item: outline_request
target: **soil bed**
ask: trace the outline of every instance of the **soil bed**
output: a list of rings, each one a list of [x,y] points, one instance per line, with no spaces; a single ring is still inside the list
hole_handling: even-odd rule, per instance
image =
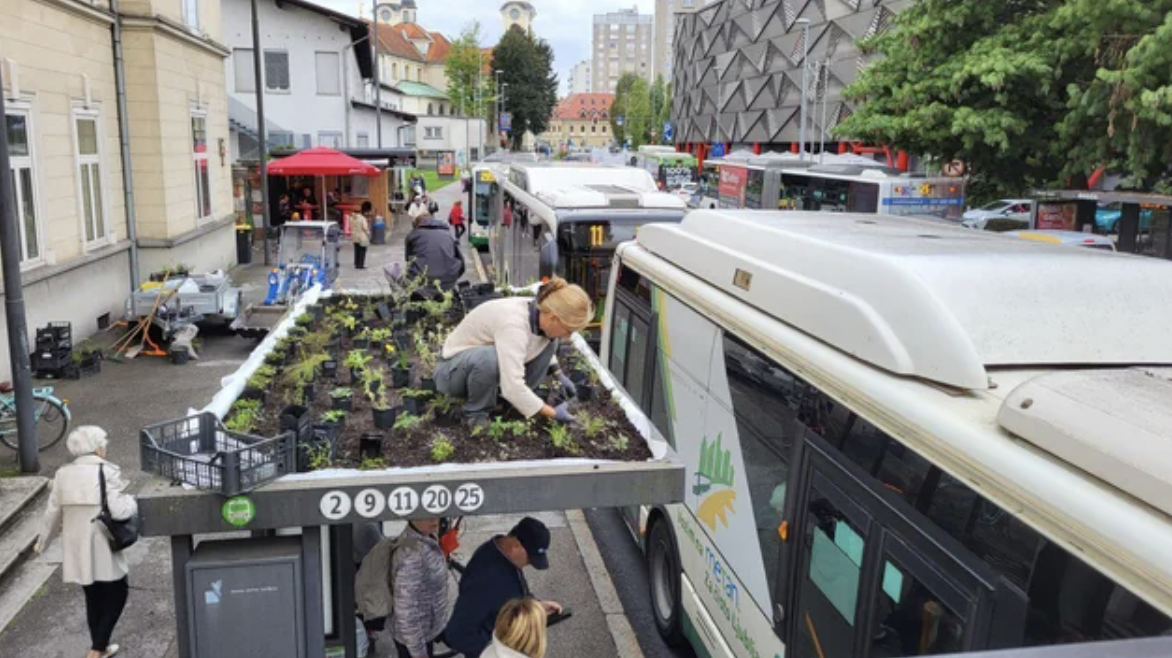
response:
[[[586,393],[571,401],[571,409],[581,422],[575,427],[564,427],[542,420],[525,421],[503,399],[489,426],[473,433],[462,424],[461,401],[425,390],[444,339],[462,316],[459,294],[428,302],[408,301],[412,286],[396,295],[337,295],[325,298],[298,318],[293,332],[278,343],[224,419],[229,429],[261,436],[273,436],[282,430],[281,416],[290,404],[307,407],[308,423],[298,435],[299,469],[415,467],[445,463],[471,463],[576,458],[643,462],[652,458],[650,449],[584,357],[566,341],[558,349],[560,367]],[[548,403],[557,404],[566,396],[551,376],[537,391]],[[392,428],[375,427],[374,404],[395,409],[396,421]],[[405,366],[411,371],[406,386],[395,387],[392,369]],[[349,395],[349,409],[340,423],[332,409]],[[406,406],[414,406],[417,413],[409,413]]]

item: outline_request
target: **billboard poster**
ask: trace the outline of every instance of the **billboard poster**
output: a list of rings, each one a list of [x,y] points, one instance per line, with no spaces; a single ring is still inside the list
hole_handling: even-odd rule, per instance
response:
[[[1038,204],[1036,226],[1033,228],[1044,230],[1075,230],[1077,205],[1074,203],[1044,202]]]
[[[455,164],[455,153],[452,151],[440,151],[437,157],[437,173],[442,178],[451,178],[455,176],[456,165]]]
[[[748,175],[747,169],[740,167],[725,165],[720,167],[720,175],[718,189],[719,207],[725,209],[738,209],[744,207],[744,198]]]

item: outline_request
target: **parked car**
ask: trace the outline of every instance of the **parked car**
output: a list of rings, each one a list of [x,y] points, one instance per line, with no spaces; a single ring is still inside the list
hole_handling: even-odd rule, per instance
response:
[[[1020,221],[1026,225],[1022,228],[1028,227],[1033,208],[1033,201],[1028,199],[1003,199],[988,204],[980,208],[967,211],[962,216],[962,227],[984,230],[989,220],[994,219],[1006,219]]]
[[[1112,234],[1118,232],[1118,224],[1122,215],[1122,205],[1118,203],[1100,204],[1096,209],[1095,222],[1097,231],[1108,234]],[[1153,211],[1149,209],[1141,209],[1139,230],[1143,232],[1151,230]]]
[[[1027,231],[1014,231],[1004,232],[1005,236],[1048,243],[1110,251],[1116,251],[1114,242],[1108,236],[1065,230],[1031,230]]]
[[[671,192],[678,196],[687,203],[699,192],[699,185],[695,182],[688,182],[677,188]]]

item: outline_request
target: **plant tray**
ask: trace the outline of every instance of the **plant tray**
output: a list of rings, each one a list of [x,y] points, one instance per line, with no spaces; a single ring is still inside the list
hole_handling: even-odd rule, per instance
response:
[[[194,416],[153,425],[143,429],[140,434],[140,455],[143,470],[200,489],[211,489],[228,497],[250,491],[268,482],[295,471],[295,441],[292,433],[285,432],[269,439],[227,431],[213,413],[205,412]]]

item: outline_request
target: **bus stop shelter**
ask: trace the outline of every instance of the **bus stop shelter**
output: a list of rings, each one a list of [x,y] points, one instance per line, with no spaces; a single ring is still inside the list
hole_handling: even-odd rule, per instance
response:
[[[1127,253],[1140,253],[1172,260],[1172,196],[1131,191],[1055,190],[1041,190],[1034,193],[1036,200],[1031,221],[1031,229],[1053,229],[1110,234],[1117,233],[1116,250]],[[1114,212],[1115,205],[1120,209],[1118,218],[1111,217],[1107,222],[1101,220],[1101,215]]]

